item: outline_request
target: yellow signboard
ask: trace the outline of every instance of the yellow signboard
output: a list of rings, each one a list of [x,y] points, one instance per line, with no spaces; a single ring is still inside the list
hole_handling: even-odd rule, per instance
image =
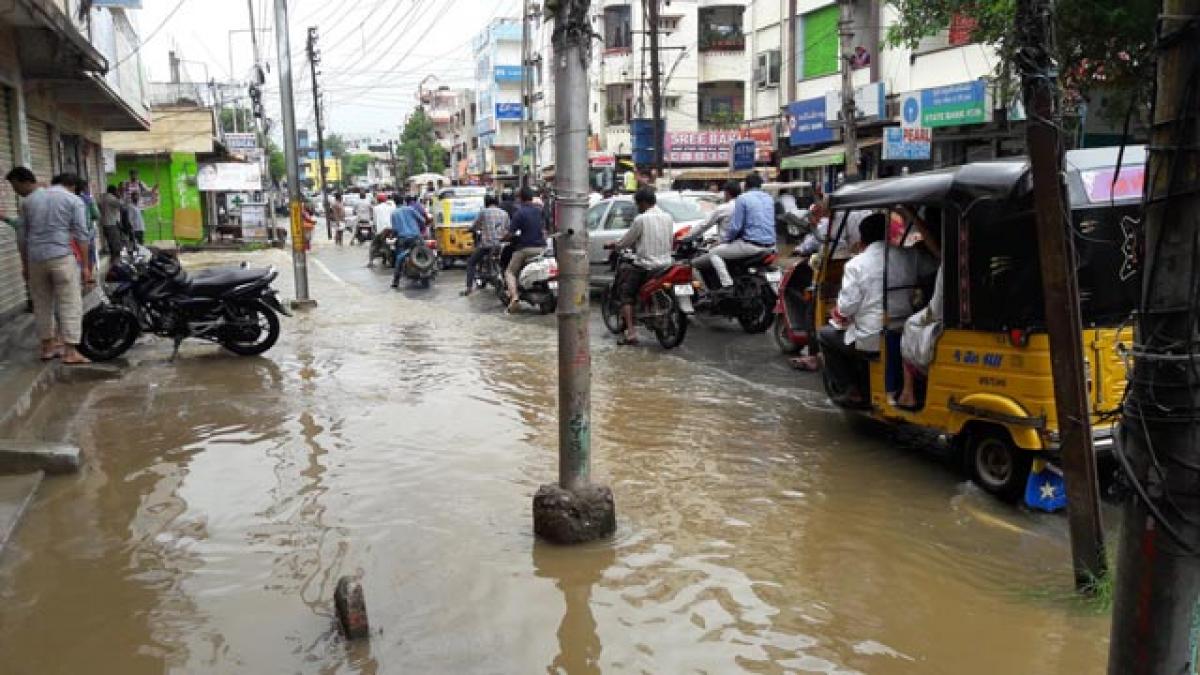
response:
[[[297,199],[290,202],[290,228],[293,251],[302,252],[305,250],[305,245],[303,229],[302,208],[301,204]]]

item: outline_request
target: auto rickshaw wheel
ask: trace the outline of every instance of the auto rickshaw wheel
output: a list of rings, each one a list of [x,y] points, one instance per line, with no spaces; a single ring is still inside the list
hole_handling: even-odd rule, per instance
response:
[[[970,433],[967,444],[967,459],[972,478],[983,489],[1006,501],[1013,502],[1020,498],[1025,489],[1033,458],[1030,452],[1017,447],[1013,442],[1006,431],[995,429],[977,429]]]

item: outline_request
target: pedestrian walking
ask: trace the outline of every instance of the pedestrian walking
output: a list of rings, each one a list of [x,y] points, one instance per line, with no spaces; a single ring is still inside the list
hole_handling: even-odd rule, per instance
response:
[[[99,197],[101,232],[111,260],[115,260],[119,258],[124,247],[124,242],[121,231],[121,211],[123,206],[118,195],[118,190],[116,186],[109,186],[106,192]]]
[[[335,245],[342,246],[346,227],[346,212],[342,192],[336,192],[334,198],[329,210],[329,218],[335,231]]]
[[[145,242],[145,224],[139,203],[140,199],[140,193],[132,193],[129,198],[129,201],[125,209],[129,224],[129,228],[134,242],[137,246],[143,246]]]
[[[41,359],[61,358],[66,365],[89,362],[76,349],[81,337],[82,295],[80,280],[82,263],[88,241],[85,204],[73,191],[81,180],[71,173],[58,176],[50,188],[39,188],[34,173],[25,167],[16,167],[5,176],[17,194],[22,197],[21,214],[25,225],[23,249],[37,328],[41,342]],[[83,282],[92,283],[91,267],[83,266]]]

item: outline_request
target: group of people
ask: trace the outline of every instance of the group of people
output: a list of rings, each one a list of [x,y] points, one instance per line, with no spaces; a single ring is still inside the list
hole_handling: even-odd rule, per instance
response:
[[[493,195],[485,196],[484,207],[477,216],[472,226],[475,242],[475,250],[467,261],[466,286],[461,295],[469,295],[474,291],[478,264],[486,258],[498,254],[505,243],[510,245],[502,251],[501,264],[510,299],[507,310],[511,312],[515,310],[520,300],[518,279],[521,271],[527,264],[545,252],[547,244],[546,233],[546,218],[542,206],[535,202],[535,194],[531,188],[523,187],[517,193],[518,203],[513,204],[511,200],[500,201]]]

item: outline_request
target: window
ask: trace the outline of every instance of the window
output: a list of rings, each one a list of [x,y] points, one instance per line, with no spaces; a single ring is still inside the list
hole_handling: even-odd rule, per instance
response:
[[[604,28],[605,48],[609,51],[626,51],[632,49],[631,6],[625,5],[604,8]]]
[[[781,52],[777,49],[761,52],[756,56],[754,78],[756,86],[760,89],[778,86],[780,82],[781,60]]]
[[[661,33],[669,34],[673,33],[679,29],[682,20],[682,16],[660,16],[659,21],[659,29]]]
[[[698,87],[699,109],[699,119],[702,124],[723,127],[736,125],[742,121],[744,108],[744,83],[740,81],[700,83]]]
[[[700,51],[740,51],[744,49],[745,41],[743,30],[743,20],[744,6],[722,6],[720,7],[707,7],[699,9],[699,25],[698,44]]]
[[[589,231],[593,231],[598,230],[609,205],[605,202],[593,206],[588,210],[586,220],[586,225]]]
[[[804,56],[803,61],[803,78],[812,78],[836,73],[839,69],[838,55],[839,45],[838,23],[839,19],[839,7],[835,5],[803,15]]]
[[[676,95],[663,96],[663,107],[668,110],[677,110],[681,99],[681,97]]]
[[[630,227],[634,219],[638,214],[635,206],[632,201],[615,201],[608,218],[605,229],[608,230],[625,230]]]
[[[606,120],[609,125],[619,125],[628,124],[632,118],[632,102],[633,88],[631,83],[619,83],[606,86]]]

